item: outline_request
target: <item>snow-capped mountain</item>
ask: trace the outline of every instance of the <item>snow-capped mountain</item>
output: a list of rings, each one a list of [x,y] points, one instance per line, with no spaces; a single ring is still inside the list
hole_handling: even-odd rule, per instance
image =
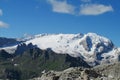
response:
[[[50,48],[55,52],[59,54],[68,54],[74,57],[80,57],[91,65],[93,65],[93,66],[97,64],[108,63],[110,63],[118,60],[119,56],[120,49],[116,48],[112,42],[108,39],[102,36],[100,36],[94,33],[89,33],[87,34],[41,34],[33,36],[28,39],[26,38],[23,42],[27,45],[31,43],[34,45],[35,45],[41,49],[45,49]],[[17,48],[18,44],[17,45],[5,47],[0,48],[0,49],[4,49],[8,52],[10,53],[14,53]],[[21,42],[20,44],[22,44]]]

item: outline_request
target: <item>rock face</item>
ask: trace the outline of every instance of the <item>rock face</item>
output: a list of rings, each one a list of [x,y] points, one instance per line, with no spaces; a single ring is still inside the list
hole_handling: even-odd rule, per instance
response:
[[[120,80],[120,62],[119,62],[117,63],[116,63],[108,65],[103,65],[94,67],[95,72],[96,71],[99,71],[104,77],[105,78],[108,80]]]
[[[80,46],[81,44],[86,51],[91,51],[92,46],[93,46],[91,38],[88,36],[80,42]]]

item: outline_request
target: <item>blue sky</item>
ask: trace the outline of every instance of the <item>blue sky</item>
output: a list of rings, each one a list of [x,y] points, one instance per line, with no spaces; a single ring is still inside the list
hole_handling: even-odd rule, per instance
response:
[[[50,33],[84,33],[93,32],[106,37],[112,40],[115,44],[115,45],[120,46],[120,35],[119,37],[120,31],[120,4],[119,6],[120,0],[0,0],[0,36],[5,37],[21,37],[25,34],[31,34]]]

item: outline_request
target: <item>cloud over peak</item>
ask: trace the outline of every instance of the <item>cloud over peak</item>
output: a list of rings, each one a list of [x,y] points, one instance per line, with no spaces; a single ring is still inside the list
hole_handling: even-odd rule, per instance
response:
[[[86,5],[81,5],[80,8],[80,15],[99,15],[104,13],[113,11],[112,5],[111,7],[110,5],[108,6],[100,4],[84,4]]]
[[[50,0],[47,1],[52,5],[52,9],[54,12],[63,13],[70,14],[74,14],[75,10],[74,12],[75,8],[73,5],[66,3],[68,2],[64,0],[64,1]]]
[[[93,15],[91,16],[103,14],[107,12],[111,12],[114,11],[113,7],[111,5],[97,4],[91,2],[91,0],[81,0],[82,3],[80,3],[80,7],[74,6],[76,5],[70,4],[66,1],[68,0],[48,0],[49,4],[52,6],[52,10],[53,12],[62,13],[70,14],[77,15]],[[79,8],[79,12],[78,10]]]

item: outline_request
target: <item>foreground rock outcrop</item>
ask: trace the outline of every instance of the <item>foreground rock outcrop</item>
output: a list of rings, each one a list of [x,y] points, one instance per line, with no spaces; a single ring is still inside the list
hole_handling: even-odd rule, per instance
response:
[[[32,79],[30,80],[120,80],[120,74],[119,76],[120,72],[120,63],[113,63],[115,64],[105,65],[99,66],[92,68],[87,68],[75,67],[69,68],[63,71],[54,71],[52,70],[45,73],[43,73],[43,75],[41,77]]]
[[[72,68],[74,67],[67,69],[63,71],[55,72],[57,71],[50,71],[46,73],[44,73],[41,77],[32,79],[35,80],[91,80],[89,79],[93,80],[97,78],[97,79],[101,79],[102,75],[98,72],[94,71],[93,69],[89,69],[85,68],[85,69],[78,67]]]

